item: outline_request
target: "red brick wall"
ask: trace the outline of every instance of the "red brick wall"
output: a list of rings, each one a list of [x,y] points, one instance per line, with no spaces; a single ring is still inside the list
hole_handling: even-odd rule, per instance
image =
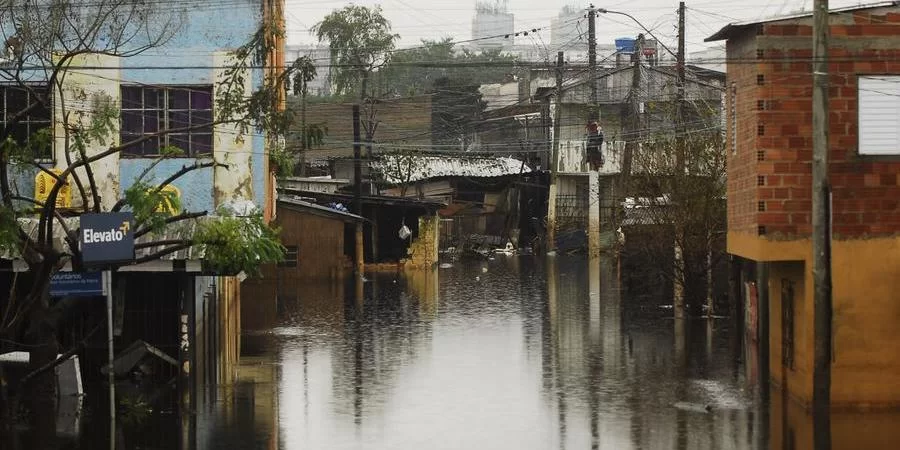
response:
[[[752,32],[728,40],[728,59],[740,62],[728,66],[728,80],[738,85],[738,155],[729,158],[729,231],[760,233],[773,238],[805,237],[811,234],[812,84],[811,18],[764,24],[759,35]],[[900,74],[900,8],[882,8],[852,14],[832,15],[829,74],[829,166],[834,195],[834,233],[839,239],[900,233],[900,185],[900,160],[884,161],[858,155],[857,75]],[[747,49],[753,49],[753,56],[747,56]],[[748,189],[748,179],[754,182]]]
[[[756,57],[756,44],[754,36],[742,36],[727,41],[727,59],[730,61],[727,66],[726,95],[726,144],[728,175],[727,181],[728,211],[728,230],[755,234],[757,230],[757,183],[756,136],[757,120],[755,108],[758,88],[756,84],[756,65],[745,63]]]

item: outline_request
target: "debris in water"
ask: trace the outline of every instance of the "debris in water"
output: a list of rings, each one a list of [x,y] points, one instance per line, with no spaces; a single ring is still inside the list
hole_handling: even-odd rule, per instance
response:
[[[712,406],[708,404],[704,404],[685,402],[677,402],[672,405],[676,408],[687,411],[695,412],[700,413],[708,413],[712,411]]]
[[[440,268],[445,269],[453,267],[453,265],[449,263],[441,263],[439,266]]]

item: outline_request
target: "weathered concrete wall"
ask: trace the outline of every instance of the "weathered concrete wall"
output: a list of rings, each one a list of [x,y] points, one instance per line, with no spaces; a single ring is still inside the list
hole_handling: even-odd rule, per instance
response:
[[[108,108],[118,110],[121,104],[118,83],[120,77],[119,58],[101,55],[80,55],[71,60],[74,66],[86,67],[66,74],[62,98],[57,91],[54,96],[54,116],[58,119],[54,126],[55,147],[54,152],[56,167],[64,169],[68,167],[66,154],[64,124],[64,114],[69,116],[69,123],[88,127],[95,118],[93,113],[100,109]],[[119,175],[118,170],[119,154],[114,154],[91,164],[91,168],[103,208],[108,210],[119,198]],[[86,149],[86,155],[92,156],[102,152],[119,142],[119,122],[114,121],[110,135],[103,141],[91,142]],[[80,207],[83,201],[72,182],[72,207]],[[90,186],[85,169],[75,171],[88,191]],[[72,161],[80,159],[74,147],[70,142],[69,157]]]
[[[409,268],[429,269],[438,262],[439,238],[439,216],[435,214],[433,215],[424,215],[419,218],[419,227],[418,234],[412,238],[413,240],[408,249],[408,258],[404,261],[403,266]]]
[[[601,254],[602,246],[600,236],[601,225],[600,220],[600,193],[599,176],[597,172],[589,172],[588,177],[588,243],[589,255],[593,258],[597,257]]]

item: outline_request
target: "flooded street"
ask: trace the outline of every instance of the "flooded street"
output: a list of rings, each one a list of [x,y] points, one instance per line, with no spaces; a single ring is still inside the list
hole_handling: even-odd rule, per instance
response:
[[[430,274],[372,276],[364,283],[361,303],[351,287],[339,298],[302,289],[282,299],[278,323],[272,329],[247,334],[244,349],[258,366],[272,365],[271,379],[239,383],[236,395],[249,388],[257,398],[271,388],[278,421],[266,434],[277,437],[278,448],[381,449],[414,449],[507,448],[514,449],[589,448],[757,448],[760,426],[753,391],[748,389],[730,322],[697,320],[678,330],[666,311],[653,305],[623,305],[614,262],[604,261],[591,266],[586,259],[499,257],[495,261],[457,263],[440,271],[438,281]]]
[[[281,286],[278,307],[269,299],[244,299],[259,302],[260,317],[247,317],[236,383],[224,387],[198,386],[191,414],[159,409],[139,426],[129,426],[117,438],[119,449],[243,450],[248,449],[718,449],[804,449],[813,447],[812,419],[803,409],[773,393],[771,400],[761,400],[755,351],[741,342],[732,318],[694,318],[679,326],[662,300],[628,300],[619,288],[616,262],[568,258],[498,257],[494,260],[457,262],[434,273],[368,275],[370,279],[338,285]],[[832,416],[832,449],[894,449],[900,436],[898,413],[836,414]],[[106,448],[102,427],[89,427],[77,448]]]

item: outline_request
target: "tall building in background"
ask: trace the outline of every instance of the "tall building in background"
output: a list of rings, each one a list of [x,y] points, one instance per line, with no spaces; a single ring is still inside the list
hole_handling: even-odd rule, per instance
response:
[[[472,38],[476,47],[483,49],[508,48],[514,44],[514,15],[508,12],[508,0],[494,0],[493,2],[487,1],[476,1],[476,12],[472,24]]]
[[[586,51],[588,45],[587,32],[587,22],[585,8],[574,5],[568,5],[561,9],[557,16],[551,19],[551,46],[556,51],[569,49],[580,50],[582,49]]]

